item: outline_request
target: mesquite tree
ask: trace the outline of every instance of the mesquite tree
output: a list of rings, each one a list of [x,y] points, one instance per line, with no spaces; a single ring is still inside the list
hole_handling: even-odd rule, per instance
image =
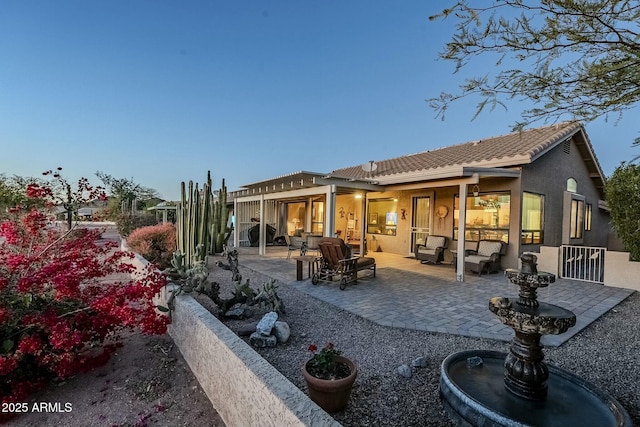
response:
[[[603,115],[613,114],[620,117],[622,113],[635,107],[640,99],[640,2],[625,0],[496,0],[490,3],[462,0],[429,19],[456,17],[456,32],[440,54],[441,58],[456,62],[456,72],[471,63],[475,57],[494,57],[496,62],[495,75],[491,70],[481,76],[468,79],[461,85],[459,94],[442,93],[439,97],[428,100],[431,106],[442,116],[452,102],[471,95],[481,97],[474,119],[485,107],[505,106],[505,100],[530,101],[534,106],[522,113],[522,121],[514,127],[519,128],[539,120],[554,120],[566,116],[588,122]],[[472,7],[468,3],[476,3],[481,6]],[[634,143],[640,144],[640,137]]]

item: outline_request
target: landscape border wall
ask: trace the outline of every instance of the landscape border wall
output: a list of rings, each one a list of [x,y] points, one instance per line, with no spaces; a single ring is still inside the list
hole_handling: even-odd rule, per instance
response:
[[[313,426],[323,426],[340,427],[339,423],[317,405],[304,393],[272,366],[245,342],[190,296],[185,294],[175,297],[175,309],[171,311],[171,323],[168,332],[214,407],[227,426]],[[172,289],[168,285],[153,301],[158,305],[165,305]],[[145,269],[148,262],[137,254],[134,262],[138,268]]]

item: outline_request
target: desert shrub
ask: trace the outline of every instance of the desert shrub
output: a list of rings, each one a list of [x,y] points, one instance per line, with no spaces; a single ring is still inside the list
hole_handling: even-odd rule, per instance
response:
[[[134,253],[118,251],[114,244],[100,242],[100,230],[75,229],[65,234],[48,226],[50,219],[46,212],[33,208],[28,210],[12,209],[8,220],[0,224],[0,264],[0,404],[26,401],[29,394],[52,380],[63,379],[105,362],[117,346],[119,332],[128,329],[138,329],[145,333],[165,333],[168,319],[157,311],[151,298],[167,283],[164,276],[153,268],[131,275],[136,269],[130,262]],[[46,193],[31,193],[48,200]],[[7,418],[8,414],[0,414],[0,423]]]
[[[176,250],[176,230],[174,225],[170,223],[156,224],[158,225],[147,226],[135,229],[127,238],[127,243],[130,249],[146,258],[149,261],[155,264],[161,269],[165,269],[171,267],[171,261],[172,255]]]
[[[640,261],[640,164],[622,162],[614,171],[605,183],[605,188],[606,200],[610,210],[612,225],[616,232],[623,242],[626,250],[630,252],[631,259],[635,261]]]
[[[154,225],[158,222],[154,214],[144,213],[138,213],[134,214],[128,213],[119,214],[116,220],[116,225],[120,236],[126,238],[134,230],[142,227]]]

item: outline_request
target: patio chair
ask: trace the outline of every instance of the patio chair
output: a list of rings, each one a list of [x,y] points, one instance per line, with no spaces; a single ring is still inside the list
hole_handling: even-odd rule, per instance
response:
[[[291,252],[295,251],[299,251],[300,256],[306,255],[306,241],[302,237],[285,235],[285,239],[288,247],[287,260],[291,258]]]
[[[333,281],[333,276],[339,276],[340,280],[340,289],[344,290],[349,283],[357,284],[357,272],[363,270],[372,270],[374,278],[376,274],[376,263],[374,258],[364,257],[353,257],[351,251],[351,247],[343,242],[342,238],[324,237],[319,240],[318,244],[321,255],[319,262],[318,270],[313,274],[312,283],[315,285],[322,281]]]
[[[465,268],[474,272],[477,272],[479,276],[483,273],[491,273],[498,272],[501,268],[501,257],[506,253],[507,245],[503,241],[495,240],[480,240],[476,250],[465,250]]]
[[[425,263],[440,264],[444,259],[444,251],[447,245],[447,238],[443,236],[428,235],[425,243],[415,245],[415,258],[425,265]]]
[[[317,256],[319,253],[319,248],[318,244],[322,236],[316,235],[308,235],[306,238],[306,242],[307,252],[314,252]]]

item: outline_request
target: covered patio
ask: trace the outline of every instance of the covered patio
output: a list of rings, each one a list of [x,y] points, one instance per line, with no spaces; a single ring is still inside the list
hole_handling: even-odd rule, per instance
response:
[[[347,311],[381,325],[386,326],[508,341],[513,337],[512,329],[502,324],[488,309],[489,299],[497,295],[512,298],[517,297],[517,287],[509,282],[502,274],[490,274],[479,277],[473,274],[466,274],[464,283],[457,281],[455,270],[452,265],[425,265],[414,259],[384,252],[371,252],[367,255],[374,257],[378,266],[376,278],[372,278],[368,273],[360,273],[357,286],[348,286],[343,292],[339,289],[338,282],[313,285],[310,279],[296,281],[296,266],[294,261],[286,259],[287,249],[269,246],[265,254],[259,256],[257,248],[238,248],[240,265],[255,270]],[[542,343],[547,346],[559,346],[632,294],[633,290],[613,287],[578,281],[559,279],[554,283],[538,292],[539,300],[561,306],[574,312],[577,317],[577,324],[563,335],[543,337]]]

